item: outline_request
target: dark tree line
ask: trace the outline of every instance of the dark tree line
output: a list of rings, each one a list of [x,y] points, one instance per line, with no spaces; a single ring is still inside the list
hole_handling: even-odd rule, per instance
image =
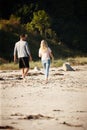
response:
[[[87,8],[87,1],[85,0],[0,0],[0,19],[9,19],[10,15],[12,14],[16,14],[18,13],[22,18],[22,22],[25,23],[26,23],[30,20],[31,20],[33,12],[42,9],[44,10],[50,15],[52,24],[52,29],[55,30],[58,36],[62,42],[63,42],[70,47],[79,50],[83,50],[81,51],[86,52],[87,50],[87,42],[86,44],[87,38],[87,14],[86,16]],[[18,12],[18,10],[24,6],[24,4],[29,5],[30,10],[29,9],[28,17],[27,15],[24,17],[23,13],[19,13]],[[33,6],[30,7],[30,5],[31,5]]]

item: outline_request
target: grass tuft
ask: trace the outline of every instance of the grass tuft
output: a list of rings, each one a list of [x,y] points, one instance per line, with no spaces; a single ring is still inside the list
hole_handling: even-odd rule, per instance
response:
[[[68,62],[72,65],[83,65],[87,64],[87,57],[77,57],[73,58],[72,57],[68,58],[62,59],[63,58],[54,60],[52,61],[51,59],[51,67],[59,67],[63,65],[63,63]],[[19,63],[15,64],[13,63],[15,62],[10,62],[12,63],[4,63],[0,64],[0,70],[18,70],[19,69],[18,64]],[[30,68],[32,69],[36,66],[39,68],[43,67],[42,66],[42,64],[40,60],[38,61],[34,61],[30,62]]]

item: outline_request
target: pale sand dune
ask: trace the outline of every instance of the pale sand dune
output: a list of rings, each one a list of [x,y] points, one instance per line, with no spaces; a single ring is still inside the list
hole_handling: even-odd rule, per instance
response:
[[[42,72],[42,71],[43,70],[39,71],[30,70],[29,74],[26,78],[26,80],[23,80],[19,79],[20,75],[21,75],[20,71],[0,71],[0,129],[3,130],[3,129],[10,130],[87,130],[87,65],[83,65],[85,66],[75,66],[73,67],[75,71],[63,71],[62,68],[50,68],[50,73],[49,80],[48,84],[44,84],[44,76]]]

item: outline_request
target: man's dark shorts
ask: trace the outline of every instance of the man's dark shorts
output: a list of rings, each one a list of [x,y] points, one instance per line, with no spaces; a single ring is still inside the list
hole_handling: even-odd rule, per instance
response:
[[[21,57],[23,58],[19,58],[19,68],[29,68],[29,57]]]

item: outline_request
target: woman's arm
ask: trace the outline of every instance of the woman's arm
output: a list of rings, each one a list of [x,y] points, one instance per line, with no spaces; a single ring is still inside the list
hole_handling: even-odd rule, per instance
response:
[[[42,57],[41,50],[39,48],[39,52],[38,56],[41,57]]]

